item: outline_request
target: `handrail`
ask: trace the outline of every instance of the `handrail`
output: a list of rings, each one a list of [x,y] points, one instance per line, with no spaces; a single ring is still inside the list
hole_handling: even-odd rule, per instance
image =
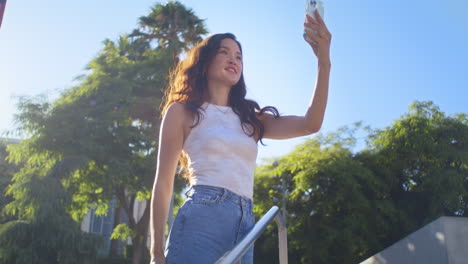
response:
[[[275,219],[278,226],[279,248],[280,260],[280,264],[287,264],[287,236],[285,220],[284,215],[281,214],[279,209],[277,206],[273,206],[254,226],[252,230],[230,251],[226,252],[215,264],[234,264],[241,259],[241,258],[260,236],[264,231],[269,223],[270,224]]]

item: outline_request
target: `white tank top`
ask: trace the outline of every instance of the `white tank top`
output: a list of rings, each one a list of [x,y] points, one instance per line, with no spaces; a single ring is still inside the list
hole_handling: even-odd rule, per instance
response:
[[[236,193],[252,199],[253,195],[253,185],[254,171],[258,151],[256,142],[254,138],[247,135],[244,131],[241,126],[240,118],[233,111],[231,107],[215,105],[206,102],[201,106],[202,109],[199,123],[191,130],[184,143],[183,150],[188,154],[188,166],[190,174],[190,185],[207,185],[225,188]],[[250,126],[244,125],[248,134],[253,130]],[[196,124],[196,117],[193,123]]]

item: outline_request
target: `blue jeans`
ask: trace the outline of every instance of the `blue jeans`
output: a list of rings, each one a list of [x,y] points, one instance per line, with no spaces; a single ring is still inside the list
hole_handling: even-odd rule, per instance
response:
[[[253,205],[252,200],[223,188],[203,185],[195,185],[186,193],[187,199],[183,205],[179,210],[170,232],[165,251],[167,264],[183,264],[187,263],[196,264],[213,264],[228,251],[232,249],[253,227],[255,221],[252,209]],[[253,264],[253,245],[241,259],[242,264]]]

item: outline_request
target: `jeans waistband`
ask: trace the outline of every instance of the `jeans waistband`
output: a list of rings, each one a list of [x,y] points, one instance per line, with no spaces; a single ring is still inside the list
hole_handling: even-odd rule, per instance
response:
[[[192,185],[185,193],[186,197],[188,197],[198,192],[215,195],[220,195],[222,200],[231,200],[245,204],[253,205],[253,203],[251,199],[241,195],[233,192],[225,188],[213,186],[205,185]]]

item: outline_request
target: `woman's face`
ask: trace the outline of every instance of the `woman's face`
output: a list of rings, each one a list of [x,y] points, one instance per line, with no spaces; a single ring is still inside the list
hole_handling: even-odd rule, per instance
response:
[[[232,87],[238,82],[241,76],[243,68],[242,61],[242,55],[239,47],[235,41],[229,38],[226,38],[221,41],[220,47],[208,67],[207,72],[207,77],[208,81],[221,82],[226,84]]]

